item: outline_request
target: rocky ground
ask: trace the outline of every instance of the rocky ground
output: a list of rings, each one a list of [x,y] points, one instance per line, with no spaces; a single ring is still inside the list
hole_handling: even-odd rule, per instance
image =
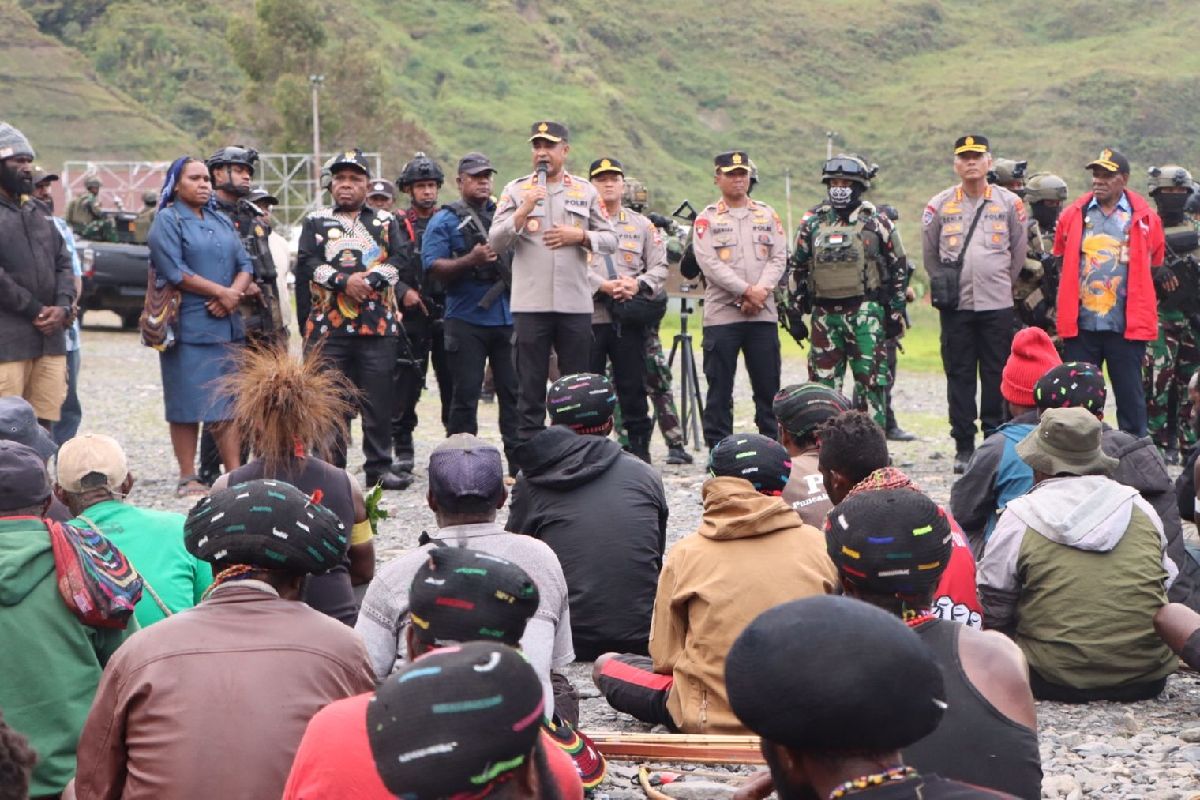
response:
[[[1200,676],[1188,671],[1171,677],[1166,691],[1157,700],[1125,705],[1099,703],[1085,706],[1038,703],[1046,798],[1119,798],[1151,800],[1193,800],[1200,797]],[[186,512],[190,503],[174,496],[176,471],[164,419],[156,353],[139,345],[136,333],[119,331],[115,315],[90,313],[85,331],[81,390],[84,418],[81,430],[109,433],[123,443],[138,481],[131,500],[138,504]],[[894,446],[894,458],[935,500],[948,501],[953,450],[945,420],[944,382],[939,375],[903,373],[903,360],[894,402],[902,425],[922,437],[919,441]],[[381,561],[414,546],[422,530],[432,530],[436,524],[424,501],[426,487],[424,463],[441,436],[434,401],[425,396],[417,445],[417,483],[404,493],[390,493],[385,502],[392,516],[383,522],[377,546]],[[673,542],[695,530],[701,515],[699,488],[703,480],[703,452],[692,466],[665,466],[665,447],[659,439],[652,454],[660,466],[670,505],[669,542]],[[582,712],[584,729],[647,730],[645,726],[611,710],[590,686],[590,664],[576,664],[570,676],[583,695]],[[598,798],[631,798],[644,796],[630,781],[637,769],[630,765],[614,765],[610,779],[597,791]],[[737,430],[752,430],[752,411],[747,384],[740,382],[735,416]],[[481,408],[481,435],[499,442],[494,405]],[[784,383],[799,382],[806,376],[803,363],[784,364]],[[723,776],[746,770],[705,767],[692,770]],[[715,788],[696,787],[700,796],[721,796]],[[361,468],[361,453],[352,455],[352,470]],[[685,782],[706,779],[698,775]]]

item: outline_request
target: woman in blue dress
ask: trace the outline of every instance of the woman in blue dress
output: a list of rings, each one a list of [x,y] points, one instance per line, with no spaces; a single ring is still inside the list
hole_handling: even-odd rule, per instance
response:
[[[166,417],[179,470],[178,496],[202,496],[208,490],[196,475],[195,462],[200,422],[211,425],[226,471],[240,466],[240,444],[235,430],[225,422],[230,419],[230,398],[219,392],[217,382],[233,370],[234,349],[244,338],[242,319],[237,309],[244,294],[253,286],[252,264],[229,218],[207,206],[212,191],[208,170],[203,162],[186,156],[176,161],[168,172],[149,237],[151,262],[158,276],[182,290],[175,344],[159,353]]]

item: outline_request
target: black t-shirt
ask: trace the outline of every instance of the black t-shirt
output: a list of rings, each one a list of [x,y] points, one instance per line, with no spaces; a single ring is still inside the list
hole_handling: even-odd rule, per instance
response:
[[[920,775],[905,781],[886,784],[873,788],[857,791],[847,797],[859,800],[1013,800],[1016,796],[946,779],[933,774]]]

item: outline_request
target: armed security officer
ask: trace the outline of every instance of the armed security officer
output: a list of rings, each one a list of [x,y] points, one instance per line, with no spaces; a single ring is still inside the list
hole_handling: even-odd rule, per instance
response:
[[[152,190],[147,190],[142,194],[143,207],[134,220],[134,243],[144,244],[148,243],[149,232],[157,211],[158,193]]]
[[[1149,345],[1143,364],[1143,377],[1147,408],[1148,433],[1169,464],[1178,464],[1180,453],[1196,443],[1187,386],[1200,365],[1195,322],[1200,306],[1200,226],[1185,213],[1185,206],[1196,190],[1190,173],[1178,165],[1150,168],[1148,189],[1164,228],[1166,269],[1156,274],[1156,290],[1158,297],[1158,338]]]
[[[486,155],[472,151],[459,161],[456,181],[461,199],[445,206],[430,221],[423,239],[421,257],[425,272],[446,290],[445,343],[452,377],[453,395],[447,429],[449,434],[478,434],[477,414],[486,365],[491,365],[495,395],[499,406],[499,426],[511,476],[518,470],[514,453],[518,443],[517,380],[511,350],[512,318],[510,309],[511,255],[495,253],[487,239],[497,205],[491,198],[495,170]]]
[[[651,461],[649,450],[653,427],[649,412],[646,388],[646,337],[658,322],[641,322],[631,319],[618,319],[614,308],[640,295],[643,299],[660,298],[665,311],[664,285],[668,274],[665,247],[656,226],[642,214],[622,206],[625,185],[623,166],[614,158],[601,158],[590,164],[589,175],[617,232],[618,246],[616,254],[593,256],[591,269],[602,280],[595,298],[592,320],[593,339],[590,372],[605,375],[608,361],[612,361],[614,382],[631,452],[647,463]]]
[[[400,223],[393,214],[365,206],[370,166],[360,150],[356,149],[335,155],[330,164],[334,206],[309,213],[302,225],[297,263],[298,278],[311,280],[311,309],[305,329],[306,348],[310,353],[320,345],[319,354],[359,388],[367,485],[381,484],[385,490],[403,489],[412,483],[412,475],[402,476],[391,473],[389,452],[390,414],[399,327],[395,294],[400,268],[412,259],[402,235]],[[335,463],[343,468],[346,463],[346,442],[339,442]]]
[[[933,197],[923,212],[923,263],[929,276],[933,305],[940,310],[942,359],[947,381],[951,433],[956,445],[954,473],[962,475],[974,451],[976,413],[987,437],[1005,420],[1005,402],[1000,392],[1001,374],[1010,351],[1015,325],[1013,285],[1024,264],[1028,245],[1025,209],[1022,200],[1010,191],[986,182],[991,160],[987,138],[977,135],[960,136],[954,147],[954,170],[962,182]],[[977,376],[982,391],[977,412],[975,398]]]
[[[1039,327],[1046,331],[1053,339],[1057,337],[1054,304],[1057,292],[1058,270],[1057,262],[1051,255],[1057,219],[1068,196],[1068,186],[1061,177],[1047,172],[1040,172],[1028,176],[1022,198],[1038,233],[1037,244],[1031,238],[1029,246],[1030,252],[1039,252],[1037,273],[1026,278],[1027,269],[1023,269],[1014,296],[1018,316],[1023,325]]]
[[[703,421],[705,443],[710,449],[733,432],[733,393],[739,350],[744,357],[756,409],[755,420],[761,434],[775,439],[777,430],[771,401],[779,388],[781,367],[778,322],[774,291],[786,268],[786,248],[782,221],[772,208],[750,198],[751,163],[746,151],[726,151],[715,156],[715,182],[723,197],[700,212],[693,225],[695,258],[706,279],[703,318],[703,368],[708,386]]]
[[[876,172],[858,157],[840,154],[824,163],[821,180],[827,187],[827,201],[806,214],[800,222],[795,251],[796,280],[807,282],[813,308],[811,330],[812,345],[808,362],[810,379],[840,391],[845,369],[849,364],[858,397],[865,399],[879,428],[887,430],[887,391],[891,380],[887,362],[886,339],[903,332],[904,292],[907,275],[906,257],[891,220],[862,198]]]
[[[1034,326],[1046,329],[1048,324],[1043,315],[1038,312],[1037,303],[1043,295],[1038,291],[1043,281],[1045,265],[1050,248],[1045,242],[1036,219],[1030,214],[1025,222],[1028,241],[1025,263],[1014,285],[1013,297],[1017,316],[1018,328]],[[988,182],[1010,190],[1028,204],[1026,176],[1027,161],[996,158],[988,175]]]
[[[115,234],[103,211],[99,194],[102,185],[100,179],[94,175],[86,178],[84,183],[85,193],[73,199],[68,205],[66,217],[75,234],[85,238],[115,241]]]
[[[599,275],[589,269],[588,252],[600,255],[615,253],[617,238],[596,189],[584,179],[567,173],[564,163],[570,150],[567,126],[549,120],[533,123],[530,139],[535,172],[512,181],[503,188],[488,242],[497,254],[513,248],[512,303],[516,368],[518,381],[519,436],[524,442],[544,428],[546,387],[551,347],[556,351],[561,375],[588,372],[591,354],[593,295],[600,285]]]
[[[422,240],[426,227],[437,210],[437,195],[444,182],[444,174],[440,166],[422,152],[418,152],[404,166],[396,182],[399,190],[410,195],[412,205],[399,214],[402,233],[411,244],[414,257],[412,264],[401,273],[401,281],[408,286],[397,294],[401,299],[403,318],[402,323],[407,343],[402,342],[398,356],[392,426],[392,435],[395,454],[392,470],[399,473],[411,473],[414,463],[413,432],[418,423],[417,408],[426,378],[428,365],[432,359],[440,396],[442,426],[447,431],[453,392],[453,376],[445,352],[443,318],[446,300],[443,286],[423,272],[420,260]]]

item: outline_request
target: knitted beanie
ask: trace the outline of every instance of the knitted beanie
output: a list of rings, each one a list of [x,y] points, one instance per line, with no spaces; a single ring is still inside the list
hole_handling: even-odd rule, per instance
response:
[[[0,160],[22,155],[34,158],[35,154],[29,141],[21,131],[6,122],[0,122]]]
[[[565,425],[582,434],[606,433],[608,424],[612,418],[617,399],[612,383],[604,376],[587,373],[581,373],[562,377],[551,385],[547,394],[547,406],[551,423],[555,425]]]
[[[1036,382],[1051,369],[1063,362],[1048,335],[1040,328],[1030,327],[1020,331],[1014,336],[1010,355],[1003,369],[1001,391],[1004,398],[1013,404],[1031,407],[1035,406],[1034,389]]]
[[[721,440],[710,452],[708,471],[710,477],[738,477],[749,481],[759,493],[770,496],[779,496],[789,479],[792,465],[788,452],[782,445],[770,438],[759,434],[733,434]]]
[[[1090,363],[1082,362],[1067,362],[1050,370],[1036,383],[1034,395],[1037,407],[1042,410],[1053,408],[1082,407],[1098,416],[1102,415],[1107,397],[1105,379],[1100,369]]]

